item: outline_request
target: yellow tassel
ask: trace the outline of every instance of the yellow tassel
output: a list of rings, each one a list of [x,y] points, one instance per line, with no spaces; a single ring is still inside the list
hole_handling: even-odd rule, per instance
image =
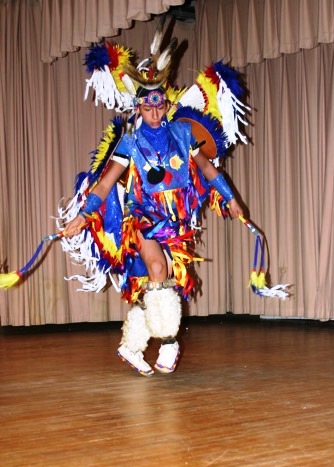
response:
[[[9,272],[11,273],[6,273],[0,274],[0,288],[7,289],[5,288],[10,288],[16,284],[20,279],[20,275],[17,274],[17,272]]]
[[[250,278],[249,286],[253,286],[257,288],[258,289],[262,289],[264,288],[266,284],[265,275],[263,271],[262,271],[259,273],[255,272],[257,271],[252,271]]]
[[[258,287],[259,289],[263,289],[266,285],[266,281],[264,272],[262,270],[258,275]]]

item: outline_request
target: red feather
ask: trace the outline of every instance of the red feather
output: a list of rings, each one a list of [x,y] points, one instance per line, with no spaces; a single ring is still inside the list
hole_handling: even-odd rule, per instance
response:
[[[110,70],[113,70],[117,68],[119,64],[119,59],[120,51],[118,47],[114,45],[113,45],[106,41],[106,47],[108,54],[110,58],[110,62],[111,62],[109,65]]]

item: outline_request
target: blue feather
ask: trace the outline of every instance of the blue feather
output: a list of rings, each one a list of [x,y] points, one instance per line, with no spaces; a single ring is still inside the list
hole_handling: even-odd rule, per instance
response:
[[[214,63],[213,67],[220,75],[236,98],[240,99],[245,92],[245,88],[243,86],[241,74],[238,71],[234,70],[228,66],[223,64],[222,61],[217,61],[219,62]]]
[[[89,48],[89,52],[86,55],[84,64],[86,65],[86,69],[88,73],[93,73],[94,69],[103,70],[105,65],[109,65],[110,61],[110,56],[109,58],[108,52],[104,44],[98,45],[100,44],[95,44]]]
[[[81,173],[78,173],[75,179],[74,187],[75,193],[77,193],[81,186],[84,179],[87,177],[88,173],[84,172],[79,172]]]
[[[174,122],[180,118],[189,118],[198,122],[203,125],[206,129],[210,133],[214,140],[217,148],[217,157],[221,156],[226,157],[227,142],[225,132],[224,134],[223,128],[218,120],[207,114],[203,115],[200,111],[189,106],[181,107],[174,113],[173,120]]]

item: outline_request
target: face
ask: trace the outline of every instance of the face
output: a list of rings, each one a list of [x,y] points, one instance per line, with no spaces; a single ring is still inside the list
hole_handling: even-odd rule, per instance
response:
[[[160,126],[162,117],[163,117],[168,110],[169,106],[169,105],[165,100],[161,105],[157,107],[153,107],[146,103],[141,104],[139,107],[139,111],[142,117],[144,122],[148,125],[153,128],[156,128]]]

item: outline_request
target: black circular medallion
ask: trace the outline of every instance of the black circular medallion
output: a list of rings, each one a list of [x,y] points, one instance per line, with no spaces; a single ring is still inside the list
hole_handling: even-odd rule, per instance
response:
[[[147,174],[147,179],[149,183],[154,185],[158,184],[163,181],[165,174],[165,169],[161,166],[157,166],[155,167],[150,169]]]

